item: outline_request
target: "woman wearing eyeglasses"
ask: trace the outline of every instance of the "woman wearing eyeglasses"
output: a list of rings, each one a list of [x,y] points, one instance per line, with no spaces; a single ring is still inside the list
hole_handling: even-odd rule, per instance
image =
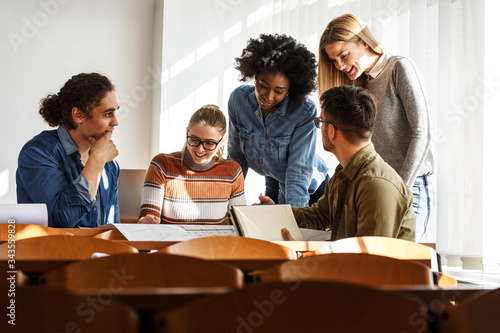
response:
[[[140,216],[138,223],[156,224],[161,223],[184,224],[229,224],[228,215],[229,208],[233,205],[245,205],[243,172],[236,161],[222,158],[223,145],[226,140],[226,119],[221,110],[215,105],[206,105],[195,112],[190,119],[187,129],[186,142],[182,151],[169,154],[159,154],[152,159],[146,177],[143,192]]]
[[[312,100],[307,97],[316,88],[316,62],[314,54],[291,37],[284,35],[271,35],[263,34],[258,38],[249,40],[240,58],[236,58],[236,69],[241,73],[241,81],[253,80],[254,85],[243,85],[234,90],[229,98],[228,109],[230,123],[228,152],[232,159],[240,164],[245,175],[250,168],[259,174],[265,176],[266,184],[265,195],[282,204],[287,203],[295,207],[308,207],[323,195],[328,175],[328,168],[325,163],[316,153],[316,138],[317,132],[313,120],[317,115],[317,109]]]

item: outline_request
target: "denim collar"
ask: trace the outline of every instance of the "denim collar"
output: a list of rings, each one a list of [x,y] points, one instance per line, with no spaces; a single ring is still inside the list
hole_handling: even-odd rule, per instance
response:
[[[258,115],[260,111],[261,113],[260,107],[258,103],[257,98],[255,94],[255,89],[253,89],[248,96],[248,101],[254,111],[254,114]],[[287,109],[289,99],[287,95],[283,100],[278,106],[277,110],[272,111],[273,114],[283,116],[285,113]]]
[[[66,155],[70,155],[76,152],[78,152],[78,148],[72,139],[68,131],[64,125],[61,125],[57,130],[58,135],[62,145],[63,146],[66,153]]]

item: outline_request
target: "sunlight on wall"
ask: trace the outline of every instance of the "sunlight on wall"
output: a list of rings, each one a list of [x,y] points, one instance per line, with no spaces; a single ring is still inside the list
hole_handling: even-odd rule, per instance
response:
[[[212,79],[198,88],[195,92],[195,107],[193,110],[193,112],[199,108],[207,104],[218,104],[218,96],[219,80],[218,75]]]
[[[241,21],[238,22],[224,31],[224,42],[227,42],[236,36],[241,32],[242,27],[241,26]]]
[[[195,110],[194,101],[194,93],[188,94],[178,102],[171,106],[168,112],[162,112],[160,116],[160,142],[159,151],[166,153],[180,151],[185,140],[186,132],[186,128],[190,117]]]
[[[210,40],[206,43],[199,47],[198,48],[196,52],[196,61],[200,61],[201,59],[217,49],[219,46],[219,37],[217,36]]]
[[[9,192],[9,171],[10,170],[6,169],[0,172],[0,198]]]
[[[180,74],[188,68],[195,64],[195,52],[192,52],[177,62],[172,65],[170,71],[170,79],[171,79],[177,75]]]

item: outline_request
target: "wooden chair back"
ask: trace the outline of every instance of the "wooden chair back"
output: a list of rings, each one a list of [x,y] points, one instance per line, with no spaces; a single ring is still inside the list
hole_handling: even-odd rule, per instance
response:
[[[437,284],[439,288],[444,289],[448,289],[456,287],[458,283],[458,281],[454,278],[450,276],[440,272],[434,272],[432,273],[437,275]]]
[[[35,287],[17,287],[15,298],[15,327],[7,322],[11,319],[7,314],[0,323],[0,332],[106,332],[139,333],[139,319],[136,311],[129,306],[112,300],[108,298],[93,297],[91,301],[88,296],[78,296],[61,291]]]
[[[437,310],[437,320],[439,332],[448,333],[470,333],[468,332],[481,333],[500,332],[500,288],[478,295],[472,295],[456,303],[456,306],[451,305],[447,305],[444,310],[441,308]]]
[[[299,284],[282,282],[252,286],[217,296],[204,298],[168,311],[159,312],[154,315],[156,332],[204,332],[209,328],[214,332],[340,332],[346,333],[373,332],[429,332],[426,314],[427,306],[423,301],[412,295],[386,292],[364,286],[341,283],[310,281],[304,281]]]
[[[258,239],[235,236],[212,236],[208,237],[197,238],[180,242],[174,244],[159,250],[158,252],[163,253],[182,255],[196,257],[206,259],[217,259],[221,260],[228,259],[296,259],[296,252],[287,247],[267,241]]]
[[[13,236],[9,236],[10,234],[14,234],[16,240],[24,239],[27,238],[44,236],[51,235],[63,235],[72,236],[72,234],[66,231],[61,230],[56,228],[47,227],[38,225],[15,223],[17,224],[0,224],[0,241],[7,241]]]
[[[55,270],[42,274],[39,278],[40,284],[50,287],[61,288],[69,290],[90,290],[108,288],[112,281],[115,289],[130,288],[193,287],[231,287],[238,288],[243,286],[243,273],[238,268],[225,264],[190,257],[162,254],[135,253],[137,254],[120,254],[72,263]]]
[[[362,237],[354,237],[337,240],[321,247],[315,251],[315,254],[338,253],[364,253],[380,255],[399,259],[416,261],[429,267],[434,271],[438,272],[439,270],[436,251],[430,247],[417,243],[405,240],[386,237],[374,236],[364,236]]]
[[[124,253],[138,253],[137,249],[131,246],[117,242],[89,237],[77,237],[72,235],[70,236],[48,236],[29,238],[23,239],[16,241],[16,260],[52,260],[56,259],[63,260],[79,260],[91,258],[92,254],[97,252],[109,254]],[[8,260],[8,243],[4,243],[0,245],[0,260]]]
[[[387,257],[362,253],[335,253],[329,254],[304,257],[294,261],[285,262],[264,271],[254,272],[255,281],[265,283],[273,282],[314,281],[334,281],[374,286],[412,285],[433,286],[433,280],[432,273],[428,267],[418,263]]]
[[[110,240],[127,240],[127,239],[119,230],[115,229],[109,229],[111,230],[107,230],[92,237],[96,238]]]

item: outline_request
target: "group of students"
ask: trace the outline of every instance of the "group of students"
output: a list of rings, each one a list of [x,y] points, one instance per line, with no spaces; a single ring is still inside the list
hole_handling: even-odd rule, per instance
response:
[[[145,179],[139,223],[157,223],[230,224],[228,209],[233,205],[245,205],[244,180],[249,167],[265,178],[265,194],[258,197],[263,204],[290,203],[300,227],[332,230],[332,240],[351,236],[378,235],[419,241],[425,232],[433,199],[429,176],[433,170],[429,112],[420,74],[411,60],[384,52],[364,23],[356,15],[344,14],[330,21],[321,38],[318,64],[313,53],[290,36],[263,34],[249,41],[235,65],[243,81],[254,81],[252,85],[242,85],[233,91],[228,101],[229,133],[223,112],[216,105],[205,105],[193,114],[186,129],[186,141],[181,151],[167,154],[161,153],[152,159]],[[41,103],[40,113],[50,126],[59,126],[57,130],[42,132],[27,143],[20,152],[16,176],[18,203],[47,203],[50,227],[94,227],[101,224],[119,221],[117,189],[119,167],[114,160],[118,152],[111,138],[113,130],[118,124],[116,113],[119,108],[114,87],[109,79],[97,73],[81,73],[68,80],[58,93],[46,97]],[[327,164],[315,153],[317,128],[321,130],[324,149],[334,154],[340,162],[330,180]],[[316,106],[308,96],[318,86],[322,111],[318,118]],[[229,158],[223,158],[224,145],[227,140]],[[290,239],[285,229],[283,238]]]

